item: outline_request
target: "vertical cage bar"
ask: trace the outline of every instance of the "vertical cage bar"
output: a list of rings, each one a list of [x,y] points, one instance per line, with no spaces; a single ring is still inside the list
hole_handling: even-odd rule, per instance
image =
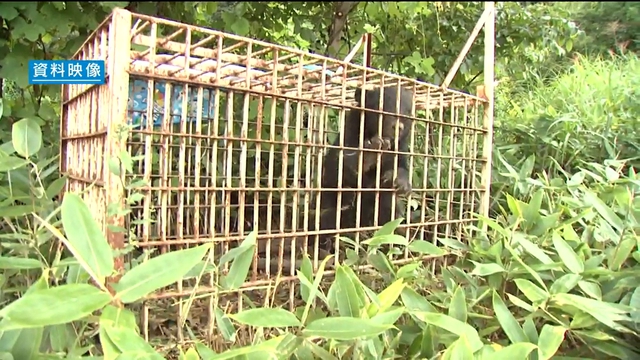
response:
[[[494,2],[485,2],[485,9],[490,12],[487,17],[484,30],[485,37],[484,41],[485,45],[484,66],[484,78],[485,94],[488,101],[484,106],[483,119],[483,126],[486,131],[484,136],[483,153],[483,157],[485,161],[482,172],[482,182],[484,190],[480,206],[480,214],[488,217],[490,202],[491,191],[490,193],[492,162],[493,131],[494,109],[494,73],[495,51],[495,6]],[[486,230],[486,225],[483,225],[483,231]]]
[[[121,135],[122,127],[126,125],[129,81],[129,76],[128,72],[130,57],[131,40],[129,34],[132,24],[132,16],[128,11],[120,9],[114,9],[112,21],[109,35],[112,40],[109,44],[109,101],[107,105],[110,109],[105,148],[105,162],[110,158],[118,156],[121,150],[126,148],[126,141]],[[116,203],[121,205],[124,203],[122,182],[117,175],[111,173],[107,165],[103,169],[106,182],[106,207]],[[115,231],[106,226],[107,239],[113,249],[124,249],[124,233]],[[124,227],[124,217],[120,214],[108,214],[107,223],[120,228]],[[115,260],[115,269],[120,274],[124,269],[123,257],[119,255]],[[118,276],[111,280],[119,280]]]

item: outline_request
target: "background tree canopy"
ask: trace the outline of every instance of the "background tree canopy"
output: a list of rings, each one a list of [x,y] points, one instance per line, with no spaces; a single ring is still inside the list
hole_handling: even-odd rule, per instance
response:
[[[250,357],[265,358],[451,359],[640,359],[640,237],[640,203],[634,195],[640,190],[637,173],[640,106],[640,2],[500,2],[496,4],[496,113],[491,216],[482,220],[489,228],[466,244],[455,242],[423,245],[422,252],[449,260],[437,269],[417,263],[382,269],[376,276],[380,288],[373,288],[348,267],[340,267],[329,293],[310,296],[315,274],[304,273],[307,287],[301,292],[310,305],[316,296],[329,309],[325,313],[309,305],[295,313],[264,306],[229,316],[216,307],[217,324],[231,353],[217,354],[201,343],[177,349],[169,339],[142,341],[133,312],[117,307],[123,303],[138,305],[144,296],[165,285],[200,272],[197,266],[207,250],[204,246],[167,254],[129,270],[114,293],[96,285],[113,267],[113,259],[101,232],[77,194],[57,199],[65,180],[58,171],[60,107],[60,86],[28,85],[28,61],[35,59],[68,59],[115,7],[268,41],[343,59],[364,32],[373,33],[372,66],[440,85],[483,11],[483,2],[39,2],[0,2],[0,270],[0,359],[106,358],[164,358],[180,353],[181,359]],[[450,87],[473,93],[483,79],[483,45],[477,40]],[[246,348],[238,330],[239,326],[301,327],[302,331],[259,336]],[[358,329],[337,334],[326,329]]]

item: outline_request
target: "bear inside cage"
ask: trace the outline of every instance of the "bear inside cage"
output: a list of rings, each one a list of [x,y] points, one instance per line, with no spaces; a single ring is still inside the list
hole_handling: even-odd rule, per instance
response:
[[[410,240],[429,240],[450,236],[460,237],[465,222],[478,202],[473,191],[479,170],[478,132],[471,126],[477,125],[481,107],[471,101],[463,102],[463,107],[445,106],[442,94],[436,95],[432,108],[416,109],[414,89],[394,86],[378,87],[365,91],[356,88],[350,102],[371,111],[366,111],[215,87],[194,86],[132,77],[129,88],[128,119],[131,127],[128,148],[134,160],[134,175],[147,176],[150,182],[145,197],[135,204],[128,222],[129,236],[144,246],[163,246],[209,238],[220,242],[219,252],[226,252],[254,230],[258,235],[257,270],[268,274],[283,270],[291,275],[303,252],[317,259],[348,248],[352,256],[357,249],[345,237],[357,243],[371,238],[381,226],[395,219],[404,219],[394,232]],[[375,114],[379,104],[388,115]],[[455,126],[467,122],[468,128]]]

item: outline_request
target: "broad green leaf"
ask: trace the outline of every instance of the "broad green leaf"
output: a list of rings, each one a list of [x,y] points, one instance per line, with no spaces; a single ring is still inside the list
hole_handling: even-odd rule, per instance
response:
[[[242,324],[259,327],[297,327],[302,326],[302,323],[298,320],[294,314],[286,310],[279,308],[255,308],[247,310],[231,315],[226,315],[230,318],[233,319]]]
[[[573,289],[582,279],[582,275],[572,274],[565,274],[553,283],[549,290],[551,294],[562,293],[567,293]]]
[[[523,247],[525,251],[533,256],[542,263],[546,265],[554,264],[554,261],[537,245],[528,240],[523,233],[515,231],[513,234],[514,239],[516,239],[517,243]]]
[[[19,333],[11,350],[14,360],[27,359],[38,359],[39,348],[41,347],[44,334],[43,327],[37,327],[35,328],[29,328],[15,331]]]
[[[511,342],[512,343],[527,342],[528,340],[523,330],[516,319],[510,311],[496,291],[493,291],[492,301],[495,315],[503,330]]]
[[[104,283],[104,279],[109,276],[114,272],[114,266],[113,251],[97,223],[93,218],[90,210],[80,196],[74,193],[68,193],[63,197],[61,209],[62,224],[66,234],[66,242],[65,244],[84,269],[99,283]]]
[[[538,272],[534,270],[522,260],[516,251],[510,246],[508,242],[504,242],[504,246],[509,252],[515,261],[519,263],[536,281],[542,288],[546,290],[547,288],[545,283]]]
[[[614,330],[621,332],[630,332],[630,330],[617,322],[619,322],[631,320],[626,314],[628,310],[619,305],[591,299],[572,294],[556,294],[552,296],[553,305],[561,309],[568,305],[575,307],[587,313],[605,325]]]
[[[523,359],[527,359],[530,353],[535,349],[536,349],[536,345],[526,342],[519,342],[510,345],[499,350],[490,355],[490,360],[508,360]]]
[[[419,311],[426,312],[437,312],[436,308],[424,297],[416,292],[415,290],[409,287],[405,287],[400,295],[402,302],[409,312]]]
[[[393,327],[393,325],[383,324],[379,324],[371,320],[367,319],[348,317],[330,317],[316,320],[308,324],[302,333],[305,337],[320,337],[325,339],[344,340],[353,340],[358,338],[376,336],[385,331]]]
[[[111,340],[107,332],[107,328],[120,327],[129,328],[137,330],[137,326],[135,316],[131,311],[124,309],[117,308],[111,305],[107,305],[103,310],[99,320],[99,338],[104,356],[108,359],[115,359],[122,353],[121,349]]]
[[[224,339],[231,342],[235,341],[236,335],[236,329],[231,320],[217,305],[214,310],[217,330],[221,333]]]
[[[556,353],[563,341],[566,329],[562,327],[545,324],[543,327],[539,337],[538,344],[538,360],[547,360],[554,356]]]
[[[360,299],[356,291],[355,287],[360,285],[353,282],[351,277],[348,276],[344,266],[338,266],[336,270],[335,279],[329,292],[331,302],[335,301],[339,315],[341,316],[350,317],[359,317],[361,304]]]
[[[199,341],[195,342],[195,347],[201,359],[208,359],[212,358],[216,356],[216,352],[211,349]]]
[[[199,355],[195,348],[189,348],[184,355],[181,360],[201,360]]]
[[[0,152],[0,172],[5,172],[21,168],[29,164],[29,161],[18,157],[12,156],[7,155]]]
[[[524,332],[526,335],[529,342],[534,343],[534,344],[538,342],[539,335],[536,326],[535,322],[534,324],[533,316],[529,315],[525,320],[522,327]]]
[[[381,228],[374,233],[374,237],[394,234],[396,229],[403,220],[403,218],[400,218],[390,221],[382,226]]]
[[[445,250],[433,244],[433,243],[422,240],[415,240],[410,243],[408,247],[411,252],[415,252],[428,255],[441,256],[447,254]]]
[[[475,267],[471,273],[471,275],[484,276],[492,275],[492,274],[504,272],[506,271],[502,266],[496,263],[490,263],[486,264],[473,262]]]
[[[632,319],[636,324],[636,326],[640,326],[640,287],[639,285],[634,291],[630,299],[630,301],[629,305],[632,309],[630,315]]]
[[[468,340],[471,346],[472,352],[474,352],[482,348],[483,344],[476,330],[472,326],[444,314],[436,313],[415,312],[412,314],[421,320],[432,325],[439,327],[457,335],[460,336],[464,334]]]
[[[246,249],[239,253],[234,257],[228,273],[222,278],[223,287],[228,290],[235,290],[239,289],[247,278],[252,261],[253,261],[256,245],[251,245],[247,246],[241,246],[237,249]]]
[[[38,122],[38,121],[32,118],[24,118],[14,123],[12,130],[12,143],[17,153],[25,158],[29,158],[40,150],[42,146],[42,131]]]
[[[461,286],[457,286],[451,299],[450,305],[448,311],[448,315],[464,323],[468,322],[467,321],[467,302],[464,290]]]
[[[370,246],[380,246],[386,244],[395,245],[399,245],[408,246],[408,240],[403,236],[396,234],[388,234],[386,235],[378,235],[366,240],[361,242],[362,244],[366,244]]]
[[[602,300],[602,291],[599,284],[589,281],[582,280],[584,281],[579,281],[578,285],[583,292],[587,295],[597,300]]]
[[[591,190],[586,189],[584,193],[584,199],[587,204],[594,207],[595,210],[612,226],[621,234],[625,226],[622,221],[613,210],[609,207],[595,194]]]
[[[163,287],[182,279],[185,274],[201,261],[207,251],[212,246],[209,244],[205,244],[193,248],[169,252],[151,259],[137,266],[125,273],[118,283],[113,286],[117,293],[116,297],[126,304],[134,302]]]
[[[461,334],[459,338],[450,345],[445,352],[442,357],[443,360],[457,360],[472,359],[474,351],[472,349],[470,343],[467,338],[465,334]]]
[[[394,308],[388,309],[384,312],[380,312],[370,319],[376,323],[386,325],[394,325],[400,317],[406,312],[406,308],[402,307],[398,307]]]
[[[97,310],[101,309],[111,301],[111,296],[92,285],[84,284],[69,284],[30,292],[0,310],[0,315],[3,319],[0,323],[0,330],[5,331],[15,329],[33,328],[66,323],[84,318]]]
[[[554,232],[552,236],[553,243],[556,250],[560,258],[565,265],[569,270],[575,274],[581,274],[584,270],[584,264],[575,252],[567,242],[561,237],[559,233]]]
[[[305,347],[307,347],[318,359],[325,360],[338,360],[338,358],[334,356],[329,352],[322,347],[317,345],[313,341],[309,339],[305,339],[304,343],[303,343]]]
[[[403,279],[398,279],[381,292],[377,297],[380,302],[380,306],[377,310],[377,313],[385,312],[397,301],[406,285],[404,284]]]
[[[612,271],[619,271],[623,265],[629,257],[631,253],[636,246],[637,242],[637,236],[627,236],[622,240],[612,252],[612,256],[610,256],[608,261],[609,267]]]
[[[155,351],[153,347],[137,334],[135,330],[125,327],[115,327],[107,326],[105,330],[110,342],[114,344],[121,351],[121,355],[118,356],[118,359],[138,359],[142,358],[147,359],[154,359],[163,360],[163,357]]]
[[[519,290],[533,303],[540,302],[544,300],[548,299],[549,295],[547,292],[541,289],[530,281],[526,279],[514,279],[515,282]]]
[[[44,265],[41,262],[35,259],[15,257],[10,257],[0,256],[0,269],[7,270],[11,269],[16,270],[39,269]]]

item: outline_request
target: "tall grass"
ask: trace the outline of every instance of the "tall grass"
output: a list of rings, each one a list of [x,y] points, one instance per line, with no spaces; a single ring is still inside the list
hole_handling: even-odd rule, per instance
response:
[[[578,57],[570,70],[546,84],[542,80],[529,82],[528,88],[516,92],[508,85],[498,89],[496,109],[496,151],[511,163],[518,163],[534,154],[536,158],[532,171],[543,171],[564,170],[570,172],[578,168],[585,162],[601,163],[608,159],[628,160],[628,164],[637,167],[639,155],[637,127],[640,111],[640,61],[636,55],[606,59]]]

